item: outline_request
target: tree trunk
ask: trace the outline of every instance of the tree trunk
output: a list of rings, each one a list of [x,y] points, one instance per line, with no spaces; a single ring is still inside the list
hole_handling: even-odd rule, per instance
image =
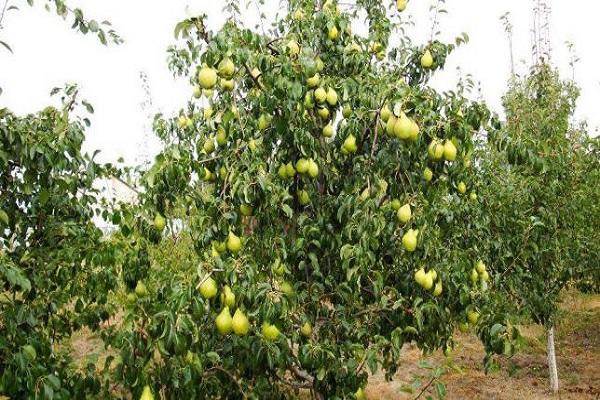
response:
[[[554,326],[552,326],[547,329],[547,355],[549,371],[550,386],[553,393],[557,393],[559,388],[557,367],[554,340]]]

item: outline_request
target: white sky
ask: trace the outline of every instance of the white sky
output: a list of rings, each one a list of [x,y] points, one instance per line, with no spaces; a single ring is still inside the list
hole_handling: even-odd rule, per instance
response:
[[[150,154],[156,150],[157,142],[149,131],[148,112],[140,108],[144,98],[139,72],[143,71],[148,75],[155,112],[174,113],[185,104],[192,90],[184,80],[175,80],[167,69],[166,47],[174,43],[173,28],[178,21],[200,11],[208,13],[210,28],[217,29],[226,18],[221,12],[223,0],[108,0],[94,1],[72,0],[70,5],[83,7],[89,17],[99,20],[109,19],[126,42],[119,46],[102,46],[94,37],[81,35],[71,30],[68,23],[45,11],[40,4],[30,9],[22,0],[9,0],[9,4],[18,1],[21,11],[7,13],[0,38],[12,45],[15,55],[0,49],[0,85],[4,91],[0,98],[0,107],[6,106],[18,113],[33,112],[49,104],[49,90],[66,82],[78,83],[82,90],[82,96],[93,104],[96,111],[92,118],[92,127],[88,130],[87,149],[101,149],[101,161],[115,161],[120,155],[130,164],[137,160],[143,140],[150,138]],[[450,56],[445,70],[435,76],[432,85],[439,89],[451,89],[456,82],[456,67],[480,81],[483,97],[494,111],[501,112],[500,99],[505,90],[510,70],[508,46],[499,16],[510,10],[514,31],[517,72],[526,70],[519,60],[531,60],[532,0],[447,0],[446,9],[450,13],[441,17],[442,39],[450,40],[464,31],[469,34],[471,42]],[[600,114],[594,109],[600,97],[600,55],[597,44],[600,28],[597,19],[600,14],[600,2],[589,0],[552,0],[551,35],[554,63],[566,77],[571,75],[565,41],[573,42],[580,61],[576,67],[576,80],[583,90],[578,105],[577,119],[588,120],[591,131],[600,126]],[[405,14],[417,22],[410,35],[416,43],[427,41],[431,27],[429,7],[434,0],[411,0]],[[268,10],[277,9],[280,0],[266,0]],[[256,9],[252,7],[247,18],[256,22]]]

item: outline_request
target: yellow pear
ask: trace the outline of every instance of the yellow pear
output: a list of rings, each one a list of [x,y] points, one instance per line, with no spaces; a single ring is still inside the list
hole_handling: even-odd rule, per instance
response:
[[[202,67],[198,74],[198,81],[200,86],[204,89],[210,89],[214,87],[217,81],[217,72],[213,68],[207,67]]]
[[[348,153],[355,153],[357,150],[356,137],[353,135],[349,135],[345,140],[342,146],[343,150],[344,150]]]
[[[328,118],[330,113],[328,108],[326,106],[324,107],[320,107],[317,109],[317,113],[322,119],[326,119]]]
[[[418,231],[411,229],[410,229],[403,235],[402,240],[403,247],[407,250],[407,251],[412,252],[416,250],[417,244],[417,237]]]
[[[422,287],[427,290],[429,290],[432,288],[433,284],[433,277],[431,273],[431,271],[430,271],[425,274],[425,278],[423,280]]]
[[[466,187],[465,183],[461,181],[457,186],[458,191],[462,194],[466,193],[467,188]]]
[[[239,336],[244,336],[248,333],[249,329],[249,322],[247,316],[238,308],[235,312],[232,321],[232,328],[234,333]]]
[[[224,307],[215,320],[215,324],[218,330],[221,335],[228,335],[232,330],[232,318],[230,312],[229,307]]]
[[[269,341],[273,341],[277,340],[280,334],[280,332],[278,328],[274,325],[264,322],[262,326],[262,334],[265,339]]]
[[[320,82],[320,76],[317,72],[315,75],[307,79],[307,84],[309,88],[314,88],[318,86]]]
[[[366,394],[362,388],[358,388],[356,392],[355,393],[355,399],[358,400],[367,400]]]
[[[440,281],[438,281],[435,285],[434,292],[433,290],[433,295],[437,297],[437,296],[441,295],[441,294],[443,290],[442,286],[442,282]]]
[[[227,135],[225,130],[223,127],[219,126],[217,129],[217,131],[216,140],[219,146],[225,146],[227,143]]]
[[[485,282],[487,282],[489,279],[489,274],[485,269],[481,274],[481,280]]]
[[[467,313],[467,316],[468,320],[471,324],[475,324],[477,321],[479,317],[479,313],[475,311],[471,310],[470,309]]]
[[[432,170],[430,168],[426,167],[423,172],[423,178],[426,182],[430,182],[432,180],[433,174]]]
[[[424,54],[422,56],[420,60],[421,66],[424,68],[430,68],[433,64],[433,60],[434,62],[431,52],[428,50],[426,50]]]
[[[428,146],[428,154],[431,159],[436,160],[440,160],[444,155],[444,151],[445,147],[436,140],[438,139],[433,139]]]
[[[334,129],[331,123],[329,123],[323,128],[322,133],[324,137],[332,137],[334,133]]]
[[[410,205],[408,204],[404,204],[397,212],[397,217],[400,222],[404,224],[408,222],[411,218],[412,214]]]
[[[221,300],[221,303],[230,308],[234,306],[236,297],[229,286],[228,285],[224,286],[224,287],[220,296]]]
[[[269,116],[265,114],[261,114],[259,117],[258,122],[258,129],[262,131],[268,128],[270,124],[270,118]]]
[[[234,233],[230,231],[227,239],[226,246],[229,251],[233,253],[236,253],[240,251],[242,245],[241,243],[241,239]]]
[[[306,337],[310,337],[312,333],[312,327],[310,323],[306,322],[305,322],[301,328],[301,334]]]
[[[294,55],[298,55],[300,52],[300,47],[297,41],[292,39],[287,44],[287,48],[290,54],[296,56]]]
[[[295,176],[296,172],[296,171],[292,163],[290,162],[288,162],[285,167],[286,167],[286,173],[288,178],[292,178]]]
[[[337,40],[339,36],[339,32],[336,26],[332,26],[328,31],[328,38],[333,41]]]
[[[219,76],[224,77],[222,78],[230,79],[233,75],[235,71],[235,68],[234,64],[231,59],[227,58],[225,58],[219,63],[218,68],[218,72]]]
[[[332,88],[329,88],[326,95],[326,100],[329,105],[333,107],[334,106],[337,104],[338,98],[337,92]]]
[[[391,111],[388,105],[386,103],[382,108],[380,112],[380,117],[382,121],[387,122],[391,115]]]
[[[407,4],[407,0],[397,0],[396,3],[396,7],[399,12],[403,12],[406,8]]]
[[[300,190],[297,195],[299,204],[304,206],[310,203],[310,197],[307,191],[305,190]]]
[[[156,213],[154,220],[154,225],[155,229],[159,232],[162,232],[164,229],[166,225],[166,221],[165,217],[160,214],[161,213]]]
[[[309,162],[308,160],[304,158],[301,158],[297,161],[296,165],[296,169],[298,173],[303,174],[307,172],[309,167]]]
[[[443,148],[443,152],[444,158],[448,161],[454,161],[456,158],[457,149],[451,140],[446,140],[444,145]]]
[[[314,160],[310,159],[308,162],[308,175],[313,178],[317,177],[319,173],[319,169],[317,164]]]
[[[320,87],[318,87],[314,92],[314,96],[315,100],[319,103],[322,103],[326,101],[327,97],[327,93],[324,88]]]
[[[147,385],[145,386],[144,386],[140,399],[141,400],[154,400],[154,396],[149,386]]]
[[[352,109],[350,105],[351,104],[346,103],[343,108],[342,111],[342,116],[345,118],[349,118],[352,114]]]
[[[481,260],[478,260],[477,264],[476,262],[476,268],[477,272],[481,274],[485,271],[486,271],[486,267],[485,263]]]
[[[206,154],[211,154],[215,149],[215,147],[214,138],[210,137],[204,142],[203,147],[203,149]]]
[[[475,201],[477,200],[477,193],[473,192],[472,191],[469,195],[470,200]]]
[[[394,128],[394,135],[399,138],[404,140],[409,139],[411,135],[412,125],[411,120],[407,116],[402,113],[395,123]]]
[[[470,276],[472,283],[476,283],[479,277],[476,269],[472,269]]]
[[[200,293],[205,299],[209,299],[214,298],[217,294],[218,288],[217,290],[217,285],[215,281],[212,277],[207,277],[201,284],[199,288]]]
[[[389,116],[386,125],[386,133],[391,136],[395,136],[395,125],[397,121],[397,119],[393,114]]]
[[[135,288],[135,293],[137,296],[138,297],[144,297],[148,295],[148,293],[147,289],[145,285],[142,281],[138,281]]]
[[[410,140],[415,141],[418,139],[419,132],[420,130],[418,125],[414,120],[410,120],[411,124],[411,127],[409,137]]]
[[[426,274],[424,268],[421,268],[415,272],[414,277],[415,281],[421,286],[423,286],[426,278]]]

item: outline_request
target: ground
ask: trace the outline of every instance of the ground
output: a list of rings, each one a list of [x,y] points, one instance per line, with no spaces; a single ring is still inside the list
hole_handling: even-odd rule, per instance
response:
[[[428,357],[422,357],[418,349],[407,346],[404,367],[394,378],[393,382],[386,382],[381,375],[373,376],[368,383],[367,394],[369,399],[413,399],[418,395],[424,385],[428,382],[431,371],[425,368],[419,368],[418,363],[425,361],[432,366],[447,366],[449,371],[440,378],[447,385],[447,399],[504,399],[508,400],[519,399],[537,400],[554,398],[567,399],[585,399],[596,400],[600,399],[600,295],[587,295],[571,292],[565,295],[560,321],[555,329],[557,357],[560,385],[560,396],[553,397],[548,390],[547,365],[545,348],[546,344],[543,328],[533,325],[527,325],[520,328],[528,344],[512,360],[512,375],[509,362],[503,361],[500,369],[485,375],[482,367],[483,347],[475,335],[471,333],[457,335],[458,346],[448,358],[438,353]],[[422,385],[411,393],[404,392],[415,377],[419,377]],[[425,398],[426,393],[434,394],[433,390],[427,390],[421,398]]]

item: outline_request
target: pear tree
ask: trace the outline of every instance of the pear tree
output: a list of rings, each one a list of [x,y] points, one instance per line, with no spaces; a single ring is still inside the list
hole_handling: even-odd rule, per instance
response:
[[[149,295],[129,308],[124,329],[109,340],[121,353],[115,376],[138,396],[149,387],[152,393],[167,392],[170,397],[281,398],[304,388],[316,398],[362,398],[368,374],[382,368],[390,379],[402,363],[402,344],[413,342],[426,352],[452,349],[454,328],[476,326],[484,342],[510,340],[512,335],[488,300],[494,289],[483,270],[472,283],[472,271],[481,259],[478,221],[470,217],[482,206],[465,192],[478,186],[478,172],[470,163],[475,133],[489,126],[490,113],[484,104],[467,99],[463,86],[441,94],[426,84],[456,47],[467,40],[463,35],[452,44],[433,40],[417,46],[407,38],[397,43],[391,39],[403,32],[398,22],[410,10],[410,2],[364,0],[341,4],[331,1],[290,0],[284,3],[285,15],[274,20],[268,31],[245,28],[235,1],[227,4],[232,16],[217,33],[207,30],[204,16],[185,19],[175,29],[182,42],[169,50],[171,71],[190,80],[190,99],[176,117],[156,116],[154,127],[165,147],[142,179],[144,187],[139,214],[149,221],[157,212],[167,218],[181,218],[192,255],[165,262],[151,270]],[[367,14],[368,34],[355,35],[351,26]],[[490,353],[507,348],[488,346]],[[122,222],[131,224],[133,214]]]

